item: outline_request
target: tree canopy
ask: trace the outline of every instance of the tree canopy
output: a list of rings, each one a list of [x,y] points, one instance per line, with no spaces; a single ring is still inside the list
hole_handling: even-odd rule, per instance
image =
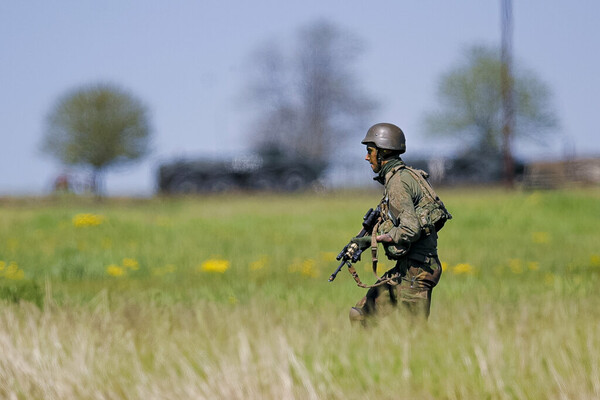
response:
[[[102,83],[77,88],[69,91],[60,97],[48,115],[45,133],[41,149],[67,165],[92,167],[93,175],[93,189],[98,190],[99,175],[108,168],[138,160],[148,154],[151,129],[148,109],[140,100],[125,90],[113,84]]]
[[[479,46],[469,48],[461,65],[455,67],[441,77],[438,88],[439,108],[427,114],[425,120],[426,131],[433,135],[445,135],[457,138],[465,152],[478,152],[489,155],[499,155],[502,141],[502,93],[500,52],[496,49]],[[551,103],[551,93],[549,87],[532,72],[517,67],[512,76],[514,92],[515,137],[534,139],[538,140],[557,126],[558,121]]]

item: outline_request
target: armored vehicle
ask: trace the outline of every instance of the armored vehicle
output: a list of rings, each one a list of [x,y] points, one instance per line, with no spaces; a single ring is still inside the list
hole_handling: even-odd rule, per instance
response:
[[[324,167],[322,163],[302,159],[298,159],[280,154],[269,154],[241,156],[226,160],[221,160],[205,158],[195,159],[180,159],[161,164],[158,169],[158,189],[161,194],[186,194],[220,192],[231,190],[257,190],[294,191],[304,189],[315,183],[322,174]]]

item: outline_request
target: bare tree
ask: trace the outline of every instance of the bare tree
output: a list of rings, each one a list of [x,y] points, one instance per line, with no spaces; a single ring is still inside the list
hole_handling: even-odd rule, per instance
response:
[[[123,89],[111,84],[95,84],[74,89],[59,98],[56,104],[47,117],[47,125],[42,144],[42,150],[55,157],[67,165],[88,166],[92,168],[92,190],[99,195],[101,184],[101,175],[107,168],[137,160],[149,153],[149,138],[151,131],[148,111],[145,105],[138,99]]]
[[[257,108],[257,117],[253,130],[254,146],[262,148],[276,149],[285,153],[293,153],[325,163],[336,145],[342,142],[347,132],[354,130],[375,109],[375,104],[360,87],[355,69],[357,60],[363,49],[361,42],[358,38],[327,21],[319,21],[300,29],[295,45],[286,53],[282,50],[283,46],[276,41],[270,42],[254,53],[253,62],[253,75],[250,80],[249,89],[250,100]]]

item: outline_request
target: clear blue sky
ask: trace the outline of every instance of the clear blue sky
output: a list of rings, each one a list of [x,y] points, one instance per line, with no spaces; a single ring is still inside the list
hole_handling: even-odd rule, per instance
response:
[[[351,0],[335,1],[227,0],[59,1],[26,1],[4,1],[0,3],[0,195],[47,193],[54,177],[64,169],[57,162],[38,152],[45,118],[56,99],[72,87],[102,81],[118,83],[145,101],[151,110],[155,132],[152,157],[127,169],[108,173],[106,183],[109,194],[152,194],[157,163],[178,156],[239,153],[244,151],[247,118],[240,100],[249,54],[264,42],[275,37],[292,40],[298,28],[323,17],[362,38],[367,49],[358,67],[363,87],[382,104],[372,123],[383,121],[395,122],[407,133],[409,150],[421,151],[427,146],[420,123],[424,113],[436,105],[435,89],[440,75],[459,62],[464,48],[473,44],[500,44],[500,0],[377,1]],[[555,107],[561,120],[560,135],[548,148],[531,148],[537,156],[560,156],[565,145],[580,155],[599,155],[600,33],[600,1],[576,1],[531,0],[514,2],[514,51],[516,60],[533,71],[553,89]],[[363,148],[358,144],[366,127],[357,127],[356,132],[348,132],[357,140],[356,163],[362,163]]]

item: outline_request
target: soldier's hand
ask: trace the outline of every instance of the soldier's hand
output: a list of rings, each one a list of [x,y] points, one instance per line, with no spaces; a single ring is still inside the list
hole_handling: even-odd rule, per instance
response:
[[[376,241],[378,242],[385,243],[392,243],[393,241],[392,237],[388,234],[387,233],[385,234],[379,235],[376,237]]]
[[[357,244],[360,250],[364,250],[370,247],[371,245],[371,236],[369,235],[370,236],[356,237],[352,238],[350,242]]]

